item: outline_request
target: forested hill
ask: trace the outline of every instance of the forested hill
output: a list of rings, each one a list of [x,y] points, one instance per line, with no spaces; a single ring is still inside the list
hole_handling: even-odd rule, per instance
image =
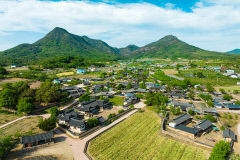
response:
[[[0,62],[5,63],[30,63],[34,61],[42,60],[48,58],[59,56],[65,56],[67,55],[84,57],[85,59],[109,60],[118,59],[121,57],[119,53],[118,49],[114,48],[110,46],[106,43],[100,40],[91,39],[85,36],[78,36],[70,33],[64,29],[56,27],[44,37],[38,41],[32,44],[22,44],[15,47],[11,49],[5,51],[0,54],[1,58]]]
[[[153,58],[169,58],[174,59],[178,58],[195,59],[232,59],[234,60],[239,59],[240,55],[235,54],[214,52],[205,50],[188,44],[180,40],[176,37],[171,35],[166,36],[161,39],[157,41],[141,47],[134,45],[130,45],[124,48],[118,48],[112,47],[103,41],[90,38],[86,36],[81,36],[75,35],[70,33],[64,29],[57,27],[44,37],[36,42],[32,44],[22,44],[15,47],[7,50],[0,53],[0,64],[24,64],[24,65],[36,63],[51,58],[65,56],[70,56],[81,57],[87,60],[91,60],[104,61],[122,59]]]
[[[240,54],[240,49],[235,49],[233,50],[226,53],[229,53]]]
[[[133,58],[169,58],[174,59],[178,58],[195,59],[231,59],[238,58],[240,57],[232,54],[230,54],[222,53],[204,50],[194,46],[188,44],[180,40],[176,37],[172,35],[168,35],[157,41],[144,46],[132,52],[129,56]]]

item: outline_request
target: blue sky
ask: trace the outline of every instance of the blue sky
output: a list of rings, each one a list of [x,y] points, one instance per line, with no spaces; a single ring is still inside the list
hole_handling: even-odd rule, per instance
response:
[[[0,0],[0,51],[10,48],[22,43],[32,43],[41,38],[47,33],[57,26],[67,29],[69,32],[80,35],[86,35],[92,38],[100,39],[115,47],[123,47],[129,44],[135,44],[141,46],[159,39],[167,35],[171,34],[188,43],[204,49],[219,51],[227,51],[240,47],[239,39],[240,35],[240,3],[235,0],[202,0],[134,0],[130,1],[126,0],[95,0],[89,1],[67,0]]]

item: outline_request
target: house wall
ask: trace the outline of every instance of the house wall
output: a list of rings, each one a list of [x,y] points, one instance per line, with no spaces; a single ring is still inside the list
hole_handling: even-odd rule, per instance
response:
[[[70,126],[70,130],[75,133],[81,133],[85,128],[85,126],[81,128],[80,127],[76,127]]]
[[[181,130],[175,129],[176,128],[167,127],[167,129],[171,130],[177,133],[185,136],[192,139],[195,139],[195,136],[193,134],[186,132],[185,132]]]

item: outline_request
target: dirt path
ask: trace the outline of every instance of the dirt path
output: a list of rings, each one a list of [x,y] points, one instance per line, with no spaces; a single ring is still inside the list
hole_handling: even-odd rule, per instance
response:
[[[237,127],[238,133],[238,137],[240,137],[240,120]]]
[[[5,127],[20,120],[30,117],[40,116],[44,118],[45,119],[50,117],[50,114],[44,114],[40,115],[34,115],[24,116],[9,122],[0,126],[0,129]],[[76,98],[71,104],[67,105],[64,107],[59,110],[64,110],[71,106],[78,101],[77,100]]]

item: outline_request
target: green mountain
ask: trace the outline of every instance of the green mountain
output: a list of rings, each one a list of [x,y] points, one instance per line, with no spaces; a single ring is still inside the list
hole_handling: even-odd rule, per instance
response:
[[[108,60],[117,59],[120,57],[119,50],[110,46],[104,42],[100,40],[91,39],[86,36],[79,36],[72,34],[68,32],[64,29],[56,27],[44,37],[36,42],[32,44],[22,44],[17,46],[13,48],[0,53],[1,58],[0,62],[5,63],[16,63],[16,64],[36,62],[36,61],[54,57],[59,56],[64,56],[68,55],[85,57],[83,58],[88,59],[95,60],[93,59],[103,60]]]
[[[204,50],[194,46],[188,44],[180,40],[176,37],[171,35],[168,35],[157,41],[149,44],[140,48],[133,52],[129,55],[133,58],[169,58],[174,59],[178,58],[195,59],[204,59],[211,58],[218,59],[225,58],[227,59],[235,57],[233,56],[235,55]]]
[[[240,49],[234,49],[234,50],[227,52],[227,53],[240,54]]]
[[[157,41],[141,47],[134,45],[130,45],[124,48],[120,48],[120,49],[109,46],[108,44],[100,40],[92,39],[86,36],[81,36],[75,35],[70,33],[64,29],[56,27],[44,37],[36,42],[32,44],[22,44],[10,49],[0,53],[0,64],[29,64],[36,63],[43,60],[62,56],[70,56],[81,57],[85,59],[94,60],[113,60],[125,58],[125,59],[150,58],[169,58],[174,59],[178,58],[195,59],[209,59],[207,58],[216,59],[239,59],[239,55],[235,54],[230,54],[215,52],[204,50],[194,46],[188,44],[180,40],[176,37],[171,35],[166,36],[161,39]]]

